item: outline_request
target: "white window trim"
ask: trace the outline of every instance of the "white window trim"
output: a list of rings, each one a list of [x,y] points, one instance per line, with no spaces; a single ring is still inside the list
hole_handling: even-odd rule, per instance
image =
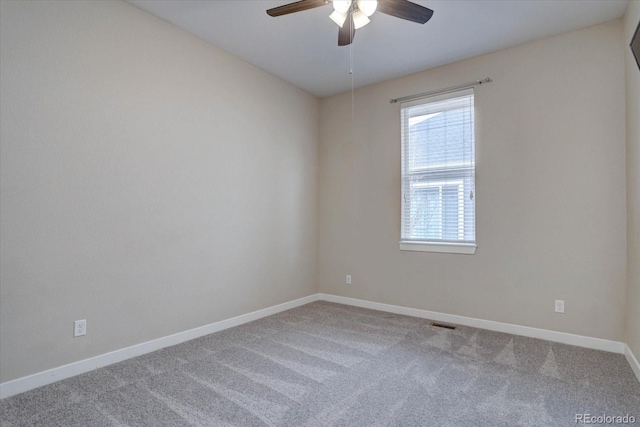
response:
[[[476,242],[472,243],[440,242],[422,241],[399,241],[399,247],[401,251],[409,251],[458,254],[474,255],[477,248]],[[472,88],[462,90],[431,97],[423,98],[401,104],[401,108],[424,104],[426,98],[430,102],[435,102],[451,98],[453,93],[456,96],[471,94],[475,94]]]
[[[471,243],[453,243],[449,242],[445,243],[435,242],[425,242],[401,241],[399,244],[400,250],[405,251],[436,252],[434,253],[448,253],[461,254],[474,255],[478,245]]]

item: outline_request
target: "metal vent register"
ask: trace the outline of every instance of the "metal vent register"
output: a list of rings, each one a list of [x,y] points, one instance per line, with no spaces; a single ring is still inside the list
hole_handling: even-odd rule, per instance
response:
[[[431,326],[448,329],[453,330],[457,329],[456,328],[456,326],[452,325],[435,322],[433,322],[432,321]]]

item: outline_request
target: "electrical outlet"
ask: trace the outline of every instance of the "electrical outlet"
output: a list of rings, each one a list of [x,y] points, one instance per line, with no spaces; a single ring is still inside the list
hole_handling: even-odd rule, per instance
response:
[[[346,284],[350,285],[351,283],[352,285],[352,279],[351,275],[346,275]]]
[[[86,319],[82,319],[84,320],[78,320],[74,322],[74,337],[85,336],[86,334],[87,328],[86,323]]]
[[[555,312],[560,313],[564,313],[565,308],[565,304],[564,300],[555,300]]]

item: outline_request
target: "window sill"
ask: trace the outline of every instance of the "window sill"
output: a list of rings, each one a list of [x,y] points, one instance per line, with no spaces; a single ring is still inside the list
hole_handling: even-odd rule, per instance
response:
[[[401,241],[399,245],[401,250],[406,251],[420,251],[425,252],[448,253],[474,255],[476,251],[477,245],[473,244],[441,243],[434,243]]]

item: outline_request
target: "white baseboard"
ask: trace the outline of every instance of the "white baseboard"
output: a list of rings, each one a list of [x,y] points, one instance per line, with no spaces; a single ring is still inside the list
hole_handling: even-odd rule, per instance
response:
[[[135,357],[206,335],[246,323],[318,300],[320,294],[316,294],[270,307],[175,334],[125,348],[34,374],[0,384],[0,400],[5,398],[61,380],[68,378]]]
[[[638,380],[639,382],[640,380],[640,364],[638,360],[633,353],[630,348],[626,343],[625,345],[625,349],[624,353],[628,362],[630,365]]]
[[[624,343],[577,335],[479,319],[381,303],[327,294],[319,293],[302,298],[200,327],[139,344],[45,371],[0,384],[0,400],[8,397],[61,380],[177,344],[249,322],[312,302],[321,300],[438,321],[547,340],[577,346],[624,354],[636,375],[640,381],[640,365],[628,346]]]
[[[625,343],[566,333],[528,327],[456,315],[399,306],[321,293],[319,299],[321,300],[366,308],[438,321],[517,335],[535,338],[577,346],[622,354],[625,353]]]

